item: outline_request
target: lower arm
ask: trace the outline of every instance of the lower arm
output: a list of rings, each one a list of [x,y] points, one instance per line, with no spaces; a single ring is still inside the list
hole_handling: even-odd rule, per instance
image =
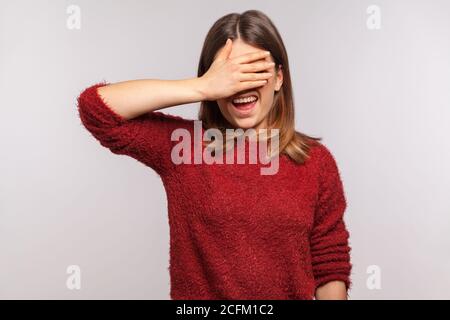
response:
[[[130,119],[145,113],[172,106],[197,102],[205,99],[202,87],[202,80],[198,78],[178,80],[163,80],[153,79],[133,80],[115,83],[104,86],[98,88],[98,92],[111,109],[126,119]]]

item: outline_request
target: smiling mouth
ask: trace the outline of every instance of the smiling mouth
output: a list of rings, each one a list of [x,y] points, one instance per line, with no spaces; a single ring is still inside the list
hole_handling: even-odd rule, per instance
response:
[[[258,96],[254,95],[251,95],[241,98],[242,102],[237,103],[233,100],[240,100],[238,99],[233,99],[231,102],[232,106],[233,104],[234,109],[240,113],[247,112],[247,113],[252,109],[254,108],[259,99],[258,100]],[[255,100],[251,101],[244,101],[246,100],[252,100],[252,97]]]
[[[255,100],[255,101],[243,103],[237,103],[231,102],[231,104],[236,113],[240,115],[246,115],[252,112],[252,110],[255,108],[257,101],[258,103],[258,99]]]

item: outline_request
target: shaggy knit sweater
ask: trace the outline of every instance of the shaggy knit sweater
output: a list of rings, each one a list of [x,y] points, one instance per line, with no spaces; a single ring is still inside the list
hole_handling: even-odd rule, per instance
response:
[[[344,281],[348,291],[351,285],[350,276],[352,267],[350,260],[349,234],[343,219],[346,203],[341,179],[334,157],[322,143],[315,142],[310,151],[310,156],[303,165],[294,163],[288,156],[282,154],[279,159],[279,171],[273,175],[260,175],[261,163],[229,164],[185,164],[175,164],[171,157],[172,147],[180,141],[170,141],[173,129],[184,128],[194,137],[192,120],[155,111],[127,120],[111,109],[108,104],[97,92],[98,87],[108,83],[102,82],[83,90],[78,98],[78,110],[82,124],[101,144],[115,154],[130,156],[156,171],[162,181],[167,195],[168,215],[170,234],[170,299],[314,299],[316,288],[332,280]]]

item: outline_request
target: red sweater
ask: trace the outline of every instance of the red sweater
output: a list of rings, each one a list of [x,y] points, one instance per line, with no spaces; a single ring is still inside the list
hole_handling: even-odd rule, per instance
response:
[[[130,156],[156,171],[161,178],[167,194],[170,235],[170,299],[313,299],[316,287],[332,280],[343,280],[349,290],[351,285],[350,276],[352,266],[350,260],[349,234],[343,219],[346,203],[343,187],[335,160],[329,150],[318,141],[311,149],[309,159],[302,165],[296,164],[285,155],[280,155],[278,172],[273,175],[260,175],[261,164],[205,164],[174,164],[171,158],[172,147],[180,142],[171,142],[171,132],[177,128],[184,128],[193,134],[193,121],[155,111],[127,120],[115,113],[97,93],[97,88],[107,83],[99,83],[84,90],[78,98],[78,110],[82,123],[99,142],[114,153]]]

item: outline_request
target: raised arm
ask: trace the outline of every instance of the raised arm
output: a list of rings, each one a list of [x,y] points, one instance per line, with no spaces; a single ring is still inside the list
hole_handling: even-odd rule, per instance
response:
[[[259,73],[273,66],[265,60],[269,52],[260,51],[236,57],[232,59],[228,58],[232,49],[232,42],[230,39],[221,50],[219,50],[210,68],[202,77],[183,80],[163,80],[153,79],[125,81],[101,87],[98,91],[101,97],[114,111],[125,119],[131,119],[142,114],[168,107],[206,100],[215,100],[233,95],[235,93],[264,85],[272,75],[270,72]]]
[[[103,99],[111,108],[115,112],[127,120],[132,119],[142,114],[173,106],[197,102],[207,99],[203,87],[203,83],[201,78],[193,78],[182,80],[163,80],[153,79],[133,80],[115,83],[100,87],[97,91]]]
[[[224,47],[220,49],[208,71],[202,77],[180,80],[167,80],[151,79],[133,80],[115,83],[99,83],[84,90],[78,98],[78,107],[81,120],[83,124],[101,144],[117,154],[126,154],[142,162],[156,170],[160,174],[166,172],[171,169],[173,165],[170,159],[171,149],[171,135],[174,129],[181,128],[186,128],[192,125],[192,120],[187,120],[180,117],[167,115],[157,110],[172,106],[207,100],[215,100],[230,96],[240,91],[258,87],[264,85],[271,74],[263,71],[270,67],[267,62],[261,62],[268,54],[263,51],[250,53],[230,59],[232,44],[229,40]]]
[[[98,83],[87,88],[78,96],[78,109],[80,118],[82,123],[89,132],[99,141],[101,145],[109,149],[116,154],[128,155],[152,168],[159,174],[163,174],[173,167],[170,157],[171,149],[171,134],[175,128],[183,128],[188,129],[191,124],[192,120],[187,120],[180,117],[166,114],[156,111],[145,111],[132,118],[127,118],[114,102],[112,103],[100,95],[100,89],[110,86],[106,83]],[[133,101],[135,100],[132,96],[131,91],[125,91],[120,98],[125,100],[128,98]],[[120,106],[126,110],[126,105]],[[137,105],[131,103],[132,107]]]

